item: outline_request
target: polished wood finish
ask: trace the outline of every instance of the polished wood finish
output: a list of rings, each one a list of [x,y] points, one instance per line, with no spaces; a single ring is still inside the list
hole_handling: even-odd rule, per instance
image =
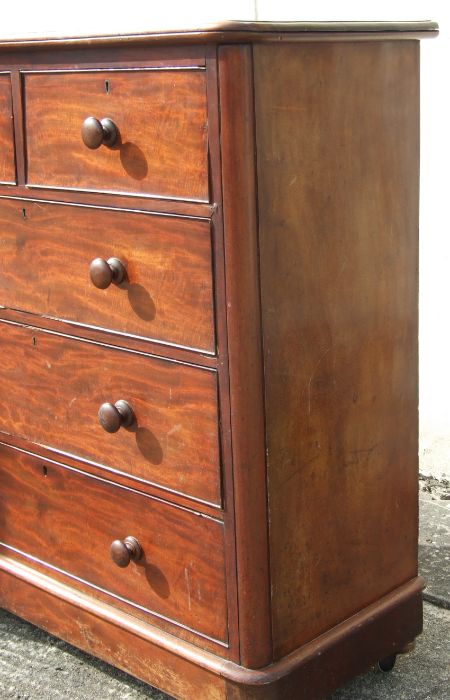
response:
[[[17,184],[0,184],[0,322],[3,359],[0,368],[0,605],[183,700],[323,700],[337,685],[408,646],[421,631],[421,580],[417,576],[417,313],[418,37],[435,35],[435,23],[232,23],[202,29],[115,37],[0,41],[0,72],[11,78]],[[117,145],[104,144],[104,119],[118,127]]]
[[[135,196],[131,198],[127,195],[102,193],[93,193],[77,191],[75,199],[77,204],[84,204],[102,208],[106,207],[112,210],[120,210],[145,211],[149,213],[168,214],[196,218],[210,218],[216,213],[218,208],[217,204],[200,202],[190,202],[179,200],[170,200],[140,196]],[[11,198],[35,202],[47,201],[55,203],[74,204],[74,192],[48,188],[34,187],[31,197],[29,188],[22,184],[14,185],[7,185],[0,183],[0,199]]]
[[[236,544],[239,602],[241,660],[244,665],[255,668],[266,665],[271,659],[270,606],[267,529],[265,452],[263,393],[263,367],[261,337],[257,229],[255,166],[254,158],[255,150],[253,127],[252,55],[250,47],[220,47],[219,52],[223,197],[225,237],[225,259],[227,294],[227,309],[231,418],[236,529],[238,535]]]
[[[261,281],[263,319],[273,627],[275,657],[280,658],[417,574],[417,402],[418,116],[418,44],[321,45],[271,48],[255,47],[255,81],[260,227]]]
[[[73,336],[78,336],[91,341],[101,342],[107,346],[123,348],[125,342],[128,349],[160,357],[169,357],[179,362],[214,369],[223,367],[224,361],[221,357],[204,352],[193,351],[190,349],[145,339],[141,339],[136,336],[127,336],[124,340],[124,335],[116,332],[109,332],[105,333],[105,329],[98,329],[57,318],[42,316],[30,313],[0,306],[0,319],[20,324],[26,324],[56,332]]]
[[[0,495],[1,539],[4,553],[33,565],[31,557],[64,573],[66,582],[132,613],[136,604],[158,625],[158,616],[180,623],[209,637],[224,642],[227,638],[227,626],[222,523],[191,511],[181,509],[72,469],[34,458],[0,445],[2,486]],[[127,537],[131,532],[143,548],[141,557],[120,573],[110,556],[110,542]]]
[[[85,190],[124,192],[209,201],[208,184],[205,72],[200,69],[154,70],[26,73],[24,80],[25,120],[27,134],[27,184]],[[83,144],[80,130],[86,118],[95,115],[111,119],[118,128],[120,136],[115,146],[92,151]]]
[[[35,48],[56,50],[65,47],[85,47],[89,49],[94,42],[97,47],[109,47],[119,50],[125,46],[158,45],[211,42],[218,43],[289,41],[310,41],[316,39],[322,41],[364,40],[369,41],[402,40],[433,37],[439,32],[437,22],[427,21],[383,22],[322,22],[263,22],[235,21],[220,22],[203,26],[157,29],[148,32],[98,36],[54,36],[41,37],[31,36],[20,38],[6,38],[0,41],[0,49],[15,50]]]
[[[3,390],[0,398],[1,432],[18,435],[32,441],[153,483],[165,489],[183,493],[201,501],[220,504],[220,464],[218,434],[217,384],[215,372],[161,359],[157,359],[43,332],[36,329],[3,323],[1,327],[3,360],[0,366],[0,382]],[[98,422],[97,416],[101,403],[113,403],[123,399],[131,405],[136,418],[135,424],[112,435],[104,431]]]
[[[7,183],[15,183],[16,177],[14,154],[13,119],[12,102],[11,81],[10,74],[0,74],[0,151],[1,155],[0,162],[0,182]]]
[[[0,302],[3,306],[79,323],[210,351],[214,351],[213,300],[210,225],[207,221],[77,206],[50,204],[12,199],[0,199]],[[92,262],[99,257],[106,259],[117,258],[126,269],[126,280],[101,292],[92,281]],[[34,274],[39,266],[39,276]]]

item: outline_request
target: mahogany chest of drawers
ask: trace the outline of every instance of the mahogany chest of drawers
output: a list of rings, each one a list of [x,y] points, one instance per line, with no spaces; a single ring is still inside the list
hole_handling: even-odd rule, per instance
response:
[[[419,40],[437,33],[434,23],[374,24],[228,24],[203,30],[113,37],[8,41],[0,42],[0,385],[0,605],[181,699],[318,699],[380,659],[393,658],[421,632],[421,581],[417,574],[417,300]]]

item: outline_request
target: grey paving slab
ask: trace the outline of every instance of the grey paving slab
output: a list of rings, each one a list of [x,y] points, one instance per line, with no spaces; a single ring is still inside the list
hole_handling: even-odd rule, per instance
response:
[[[448,480],[438,480],[432,477],[421,477],[419,497],[420,505],[419,567],[420,574],[425,578],[427,585],[425,596],[427,600],[438,603],[450,609],[450,485]]]

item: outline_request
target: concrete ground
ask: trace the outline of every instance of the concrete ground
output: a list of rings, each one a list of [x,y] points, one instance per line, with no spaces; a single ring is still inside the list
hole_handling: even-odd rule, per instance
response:
[[[354,680],[332,695],[328,700],[450,700],[450,589],[449,574],[450,494],[449,481],[422,475],[420,485],[421,522],[419,547],[420,553],[420,568],[428,583],[425,606],[424,611],[424,634],[418,639],[416,648],[412,653],[398,658],[395,668],[391,673],[382,673],[374,669]],[[168,696],[89,656],[4,611],[0,611],[0,700],[108,700],[137,700],[146,698],[150,700],[171,700]]]

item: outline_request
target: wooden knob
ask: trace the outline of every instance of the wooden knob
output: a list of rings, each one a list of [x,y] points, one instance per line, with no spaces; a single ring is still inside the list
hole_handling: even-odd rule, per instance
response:
[[[83,142],[89,149],[98,149],[102,144],[111,147],[115,144],[118,138],[118,129],[112,120],[108,118],[101,119],[101,121],[93,117],[89,117],[84,120],[81,130],[81,134]]]
[[[124,540],[114,540],[110,547],[110,554],[113,561],[119,567],[124,568],[128,566],[131,560],[138,561],[142,555],[142,548],[137,539],[131,536],[127,536]]]
[[[118,285],[124,280],[126,272],[125,267],[119,259],[115,258],[109,258],[107,261],[102,258],[96,258],[91,262],[89,270],[91,280],[95,287],[101,289],[105,289],[113,283]]]
[[[122,427],[128,427],[133,423],[135,416],[132,408],[125,400],[118,400],[115,404],[109,403],[102,404],[98,412],[98,418],[101,425],[104,430],[109,433],[115,433]]]

